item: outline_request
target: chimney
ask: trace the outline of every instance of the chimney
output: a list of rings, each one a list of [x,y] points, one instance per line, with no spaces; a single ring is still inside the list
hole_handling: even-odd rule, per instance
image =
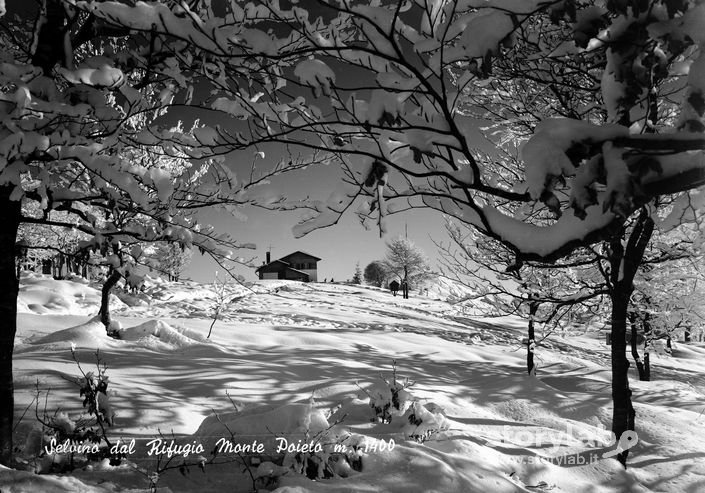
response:
[[[272,252],[268,251],[266,253],[266,262],[268,265],[271,261],[271,253]]]

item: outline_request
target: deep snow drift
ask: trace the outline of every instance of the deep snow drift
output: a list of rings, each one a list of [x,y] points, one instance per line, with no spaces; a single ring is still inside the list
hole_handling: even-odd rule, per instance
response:
[[[207,339],[216,296],[211,285],[152,281],[140,295],[118,294],[111,307],[122,328],[122,340],[109,339],[96,318],[100,292],[81,281],[55,281],[47,277],[22,274],[15,366],[17,437],[25,470],[0,469],[0,491],[115,491],[148,489],[150,482],[163,491],[252,491],[253,487],[281,492],[309,491],[488,492],[540,491],[593,492],[659,491],[692,492],[705,491],[705,346],[678,344],[673,356],[653,358],[653,382],[633,382],[639,442],[631,449],[629,472],[624,472],[614,458],[602,458],[617,447],[610,440],[609,348],[595,331],[548,339],[538,349],[538,378],[524,375],[523,323],[517,320],[468,319],[446,302],[417,295],[408,300],[371,287],[261,280],[248,287],[231,286],[228,305]],[[100,461],[66,474],[33,474],[58,457],[35,457],[42,445],[35,414],[59,412],[74,423],[83,411],[75,379],[80,374],[71,354],[72,344],[84,370],[94,369],[96,348],[108,369],[110,405],[116,422],[108,431],[111,440],[136,444],[119,467]],[[159,451],[157,439],[182,447],[170,463]],[[291,454],[277,447],[300,447]]]

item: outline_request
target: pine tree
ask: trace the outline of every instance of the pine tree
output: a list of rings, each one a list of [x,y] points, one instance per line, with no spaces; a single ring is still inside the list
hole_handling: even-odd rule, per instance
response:
[[[362,271],[361,271],[359,262],[357,262],[356,265],[354,274],[352,279],[352,283],[355,284],[362,284]]]

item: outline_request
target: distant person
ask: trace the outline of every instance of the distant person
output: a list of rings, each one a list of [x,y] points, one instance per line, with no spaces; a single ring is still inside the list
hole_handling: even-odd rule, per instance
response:
[[[327,278],[324,278],[324,283],[327,283]]]
[[[390,289],[394,296],[396,296],[400,288],[400,285],[398,281],[394,280],[389,284],[389,289]]]
[[[330,281],[332,283],[334,283],[334,279],[332,277]]]

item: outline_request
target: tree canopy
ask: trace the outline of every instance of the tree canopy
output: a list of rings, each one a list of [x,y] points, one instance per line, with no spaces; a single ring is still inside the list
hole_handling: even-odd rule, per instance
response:
[[[367,283],[377,287],[383,287],[385,282],[388,275],[385,265],[382,261],[373,261],[366,266],[364,270],[364,278]]]
[[[430,267],[426,255],[411,241],[406,238],[398,237],[391,240],[387,243],[387,251],[384,261],[385,269],[390,277],[394,278],[400,282],[405,282],[411,287],[416,287],[430,276]]]

